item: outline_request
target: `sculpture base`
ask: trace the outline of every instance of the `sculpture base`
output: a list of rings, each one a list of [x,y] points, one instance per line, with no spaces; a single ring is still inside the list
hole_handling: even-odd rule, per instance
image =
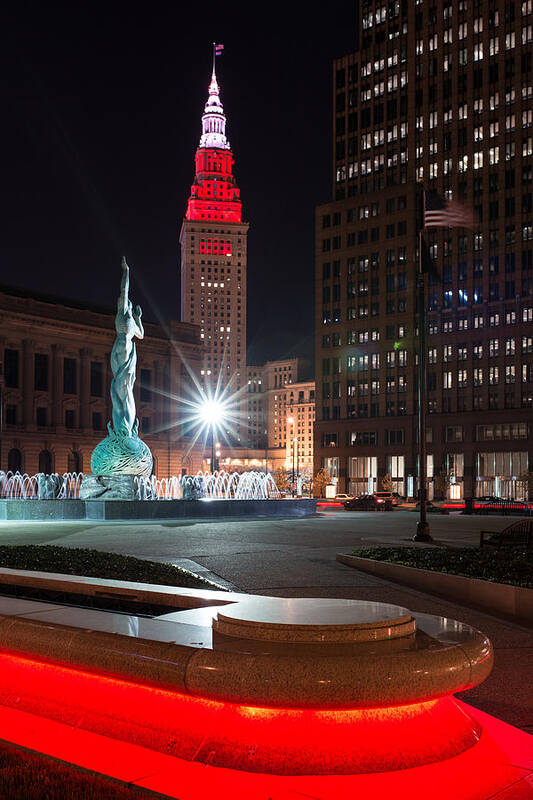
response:
[[[93,475],[114,477],[123,476],[142,476],[148,479],[152,473],[153,465],[153,458],[149,448],[136,434],[128,435],[117,434],[109,424],[109,435],[95,447],[91,457],[91,470]]]
[[[37,497],[41,500],[54,500],[60,497],[64,482],[64,478],[57,474],[51,474],[38,473],[38,486]]]
[[[130,474],[111,476],[105,476],[89,474],[83,476],[80,492],[79,496],[81,500],[149,500],[153,498],[147,496],[147,491],[150,487],[140,485],[137,475]]]

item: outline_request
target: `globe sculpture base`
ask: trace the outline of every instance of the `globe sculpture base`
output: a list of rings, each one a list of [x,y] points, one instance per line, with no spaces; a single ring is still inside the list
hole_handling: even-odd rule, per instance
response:
[[[84,475],[80,489],[79,496],[80,500],[106,500],[110,501],[115,500],[151,500],[156,498],[150,494],[150,486],[140,484],[138,475],[127,475],[105,476],[88,474]]]
[[[150,477],[153,467],[153,459],[149,448],[135,433],[128,436],[117,434],[110,425],[108,436],[95,447],[91,459],[91,470],[93,475],[113,477],[124,475]]]

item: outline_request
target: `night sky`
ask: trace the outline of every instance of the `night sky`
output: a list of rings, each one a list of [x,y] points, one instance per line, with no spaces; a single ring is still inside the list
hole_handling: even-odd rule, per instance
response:
[[[114,306],[120,279],[120,257],[125,253],[132,268],[134,302],[140,302],[147,320],[162,321],[179,318],[178,234],[194,172],[194,156],[201,130],[200,122],[209,82],[213,39],[226,45],[216,63],[228,125],[227,131],[236,160],[235,172],[243,201],[244,219],[250,222],[248,261],[248,360],[312,355],[313,307],[313,230],[315,205],[330,199],[331,108],[331,60],[355,49],[356,13],[354,0],[342,0],[316,12],[305,3],[152,3],[136,7],[119,3],[11,3],[2,15],[1,67],[2,215],[0,247],[0,283],[107,307]]]

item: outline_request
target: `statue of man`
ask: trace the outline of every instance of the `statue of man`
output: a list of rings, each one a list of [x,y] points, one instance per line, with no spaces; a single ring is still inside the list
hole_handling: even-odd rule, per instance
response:
[[[91,458],[92,476],[85,476],[80,497],[87,499],[106,497],[122,499],[137,497],[139,488],[128,487],[131,497],[124,495],[124,486],[105,483],[105,479],[120,476],[135,476],[150,477],[153,465],[153,459],[149,448],[138,436],[139,421],[136,417],[134,390],[137,357],[134,338],[144,339],[141,306],[133,307],[129,295],[129,268],[124,257],[122,263],[122,279],[115,320],[116,337],[111,354],[111,365],[113,376],[111,384],[112,420],[108,422],[108,435],[94,449]]]
[[[123,256],[122,265],[123,272],[120,292],[117,303],[117,312],[115,320],[115,326],[117,334],[111,355],[111,365],[113,376],[111,387],[113,428],[118,435],[127,436],[136,435],[138,428],[133,391],[136,375],[136,348],[133,341],[134,337],[144,339],[144,329],[142,323],[142,311],[140,306],[136,306],[134,311],[129,295],[129,268]]]

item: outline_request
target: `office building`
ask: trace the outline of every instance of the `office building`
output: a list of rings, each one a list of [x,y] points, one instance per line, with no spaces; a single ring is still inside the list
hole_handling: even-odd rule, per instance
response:
[[[316,343],[317,421],[315,428],[315,468],[327,466],[341,491],[357,492],[378,489],[387,474],[398,492],[413,496],[417,490],[417,333],[416,294],[418,185],[475,209],[479,223],[473,228],[432,228],[424,231],[430,265],[426,278],[427,413],[427,469],[430,498],[444,479],[449,497],[493,495],[520,497],[525,491],[522,476],[533,468],[532,383],[533,335],[533,10],[531,0],[418,0],[386,3],[362,0],[359,11],[359,50],[336,60],[333,66],[333,107],[332,200],[316,209]]]

